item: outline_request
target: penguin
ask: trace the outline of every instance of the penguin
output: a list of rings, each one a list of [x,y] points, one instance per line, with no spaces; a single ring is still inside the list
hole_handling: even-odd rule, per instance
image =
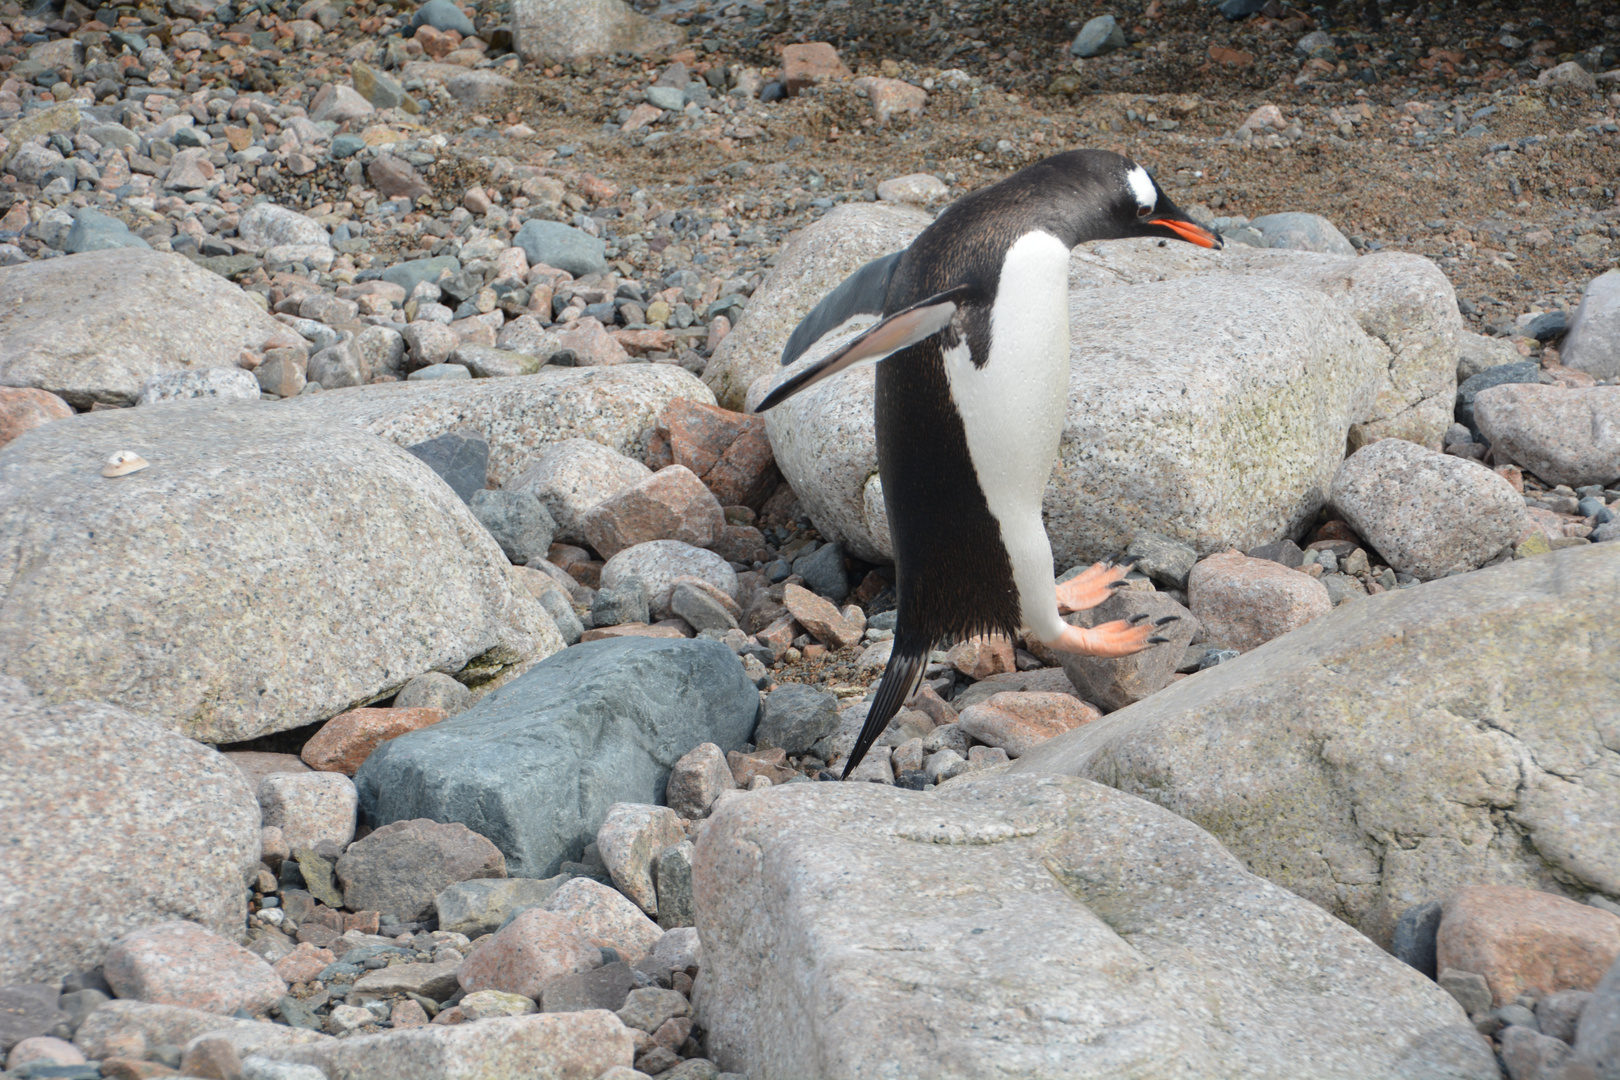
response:
[[[1065,417],[1070,369],[1068,270],[1071,250],[1084,241],[1154,236],[1219,249],[1222,238],[1178,209],[1144,168],[1123,155],[1101,150],[1075,150],[1051,156],[954,202],[904,250],[864,265],[824,298],[793,331],[781,357],[789,366],[820,338],[863,315],[881,319],[827,357],[776,385],[753,411],[764,413],[809,386],[860,363],[876,363],[875,425],[879,464],[896,565],[897,617],[892,655],[841,779],[846,779],[922,680],[930,651],[943,641],[993,632],[1015,638],[1025,629],[1053,649],[1100,656],[1124,657],[1166,640],[1154,634],[1159,624],[1114,621],[1089,629],[1065,624],[1060,615],[1100,605],[1123,579],[1129,566],[1102,561],[1059,587],[1042,515],[1042,498],[1057,456]]]

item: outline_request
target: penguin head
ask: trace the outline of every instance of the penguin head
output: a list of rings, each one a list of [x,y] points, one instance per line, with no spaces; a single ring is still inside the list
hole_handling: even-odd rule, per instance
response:
[[[1128,158],[1114,154],[1118,161],[1115,171],[1124,193],[1116,197],[1115,218],[1121,222],[1128,218],[1130,223],[1122,235],[1179,239],[1204,247],[1220,249],[1224,244],[1219,234],[1195,221],[1177,206],[1163,191],[1145,168]]]
[[[1057,233],[1073,245],[1094,240],[1148,237],[1183,240],[1203,247],[1220,248],[1224,244],[1219,234],[1198,223],[1173,203],[1145,168],[1124,155],[1102,150],[1078,150],[1055,155],[1030,169],[1045,174],[1041,182],[1056,218]]]

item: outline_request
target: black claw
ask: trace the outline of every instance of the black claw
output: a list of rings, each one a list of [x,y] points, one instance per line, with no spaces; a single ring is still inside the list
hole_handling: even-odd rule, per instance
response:
[[[1170,639],[1156,635],[1147,639],[1147,644],[1153,645],[1158,644],[1168,643]]]
[[[1139,554],[1129,554],[1120,559],[1120,565],[1129,567],[1133,567],[1143,556]]]
[[[1169,615],[1155,621],[1155,626],[1164,626],[1172,622],[1179,620],[1179,616],[1173,615]]]
[[[1138,625],[1149,618],[1148,613],[1139,613],[1129,617],[1127,621],[1129,625],[1134,626]]]
[[[1124,578],[1111,582],[1106,586],[1110,589],[1118,589],[1127,586],[1129,583]]]

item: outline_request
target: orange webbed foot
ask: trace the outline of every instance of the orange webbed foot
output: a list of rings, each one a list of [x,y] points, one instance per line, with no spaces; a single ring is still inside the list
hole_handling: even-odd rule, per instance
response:
[[[1165,643],[1169,640],[1157,633],[1160,628],[1179,617],[1170,615],[1150,623],[1146,614],[1140,614],[1128,620],[1117,620],[1089,628],[1067,625],[1056,641],[1048,643],[1051,648],[1072,653],[1110,658],[1117,658],[1136,654],[1152,645]]]
[[[1056,595],[1059,613],[1064,614],[1096,607],[1109,598],[1124,579],[1135,562],[1135,558],[1128,558],[1118,563],[1110,559],[1096,563],[1077,576],[1056,586]]]

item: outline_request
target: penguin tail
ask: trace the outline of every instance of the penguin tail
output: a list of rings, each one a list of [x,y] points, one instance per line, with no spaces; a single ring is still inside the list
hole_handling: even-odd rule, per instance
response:
[[[902,631],[896,634],[890,659],[864,723],[840,779],[847,779],[908,698],[915,692],[923,677],[933,642],[924,637]]]

